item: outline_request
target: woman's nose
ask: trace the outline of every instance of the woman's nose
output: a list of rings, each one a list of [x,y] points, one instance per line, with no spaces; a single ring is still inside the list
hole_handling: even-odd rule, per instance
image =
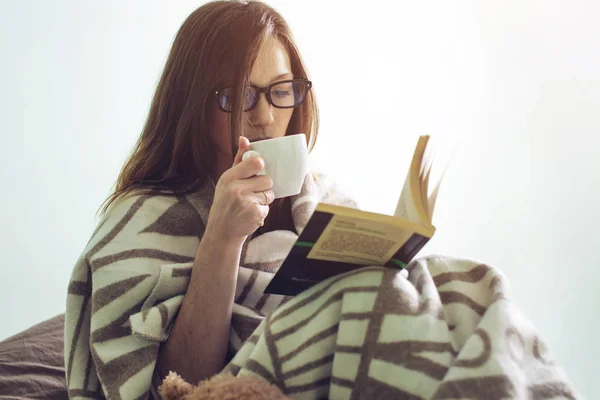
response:
[[[263,92],[259,97],[258,103],[254,109],[250,111],[250,121],[253,126],[258,129],[263,129],[274,123],[273,108],[268,102]]]

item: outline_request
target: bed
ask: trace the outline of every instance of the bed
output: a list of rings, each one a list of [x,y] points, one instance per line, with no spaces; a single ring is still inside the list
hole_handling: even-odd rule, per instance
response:
[[[32,326],[28,329],[0,342],[0,398],[9,400],[34,399],[68,399],[65,377],[63,348],[64,322],[64,313]]]

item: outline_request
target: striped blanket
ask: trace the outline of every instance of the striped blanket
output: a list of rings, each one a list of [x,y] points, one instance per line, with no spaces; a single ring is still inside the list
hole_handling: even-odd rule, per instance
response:
[[[407,267],[408,279],[397,270],[369,267],[329,279],[302,293],[283,305],[267,317],[224,370],[235,375],[258,376],[276,384],[292,399],[523,399],[578,399],[566,376],[534,328],[516,306],[508,300],[505,280],[498,270],[472,260],[430,256],[414,260]]]
[[[262,293],[302,230],[318,201],[352,205],[325,181],[308,175],[300,194],[291,199],[296,232],[274,231],[249,239],[243,248],[230,335],[230,351],[236,355],[224,370],[236,374],[254,374],[274,382],[293,398],[409,398],[574,398],[573,390],[530,324],[507,299],[504,280],[498,270],[465,260],[421,259],[410,264],[408,279],[398,271],[368,268],[328,280],[292,299]],[[152,396],[154,371],[160,343],[166,340],[188,285],[195,252],[202,235],[214,192],[214,185],[208,185],[201,190],[186,196],[140,195],[121,202],[103,218],[75,266],[68,289],[65,329],[65,363],[70,399],[144,399]]]
[[[68,289],[65,322],[65,366],[70,399],[142,399],[149,396],[160,343],[167,339],[170,327],[186,293],[195,253],[206,224],[214,193],[214,184],[208,183],[200,191],[187,195],[145,195],[133,196],[119,203],[104,216],[73,269]],[[335,185],[324,176],[308,174],[300,193],[291,199],[293,218],[297,232],[285,231],[269,232],[246,241],[242,253],[242,264],[239,271],[230,337],[230,353],[234,354],[251,335],[264,318],[287,299],[283,296],[263,294],[264,289],[291,248],[319,201],[354,206],[353,202],[336,190]]]

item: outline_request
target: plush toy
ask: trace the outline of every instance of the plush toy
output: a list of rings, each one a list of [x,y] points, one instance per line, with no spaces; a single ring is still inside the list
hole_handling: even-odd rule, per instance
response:
[[[282,393],[278,387],[262,379],[246,376],[234,376],[230,374],[217,375],[209,379],[203,381],[197,386],[191,385],[176,373],[171,372],[164,380],[159,388],[159,392],[164,400],[278,400],[285,400],[290,399]]]

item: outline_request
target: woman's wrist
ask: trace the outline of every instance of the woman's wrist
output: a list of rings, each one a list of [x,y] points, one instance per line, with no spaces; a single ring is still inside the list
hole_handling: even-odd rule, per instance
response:
[[[214,266],[221,270],[226,265],[232,264],[233,261],[237,267],[239,264],[239,259],[241,255],[242,247],[244,242],[244,238],[237,240],[225,237],[224,237],[207,228],[201,240],[196,252],[195,260],[195,264],[198,264]]]
[[[245,237],[232,237],[214,225],[209,221],[203,236],[203,241],[205,241],[212,246],[221,247],[225,247],[229,248],[238,246],[241,248],[246,239]]]

